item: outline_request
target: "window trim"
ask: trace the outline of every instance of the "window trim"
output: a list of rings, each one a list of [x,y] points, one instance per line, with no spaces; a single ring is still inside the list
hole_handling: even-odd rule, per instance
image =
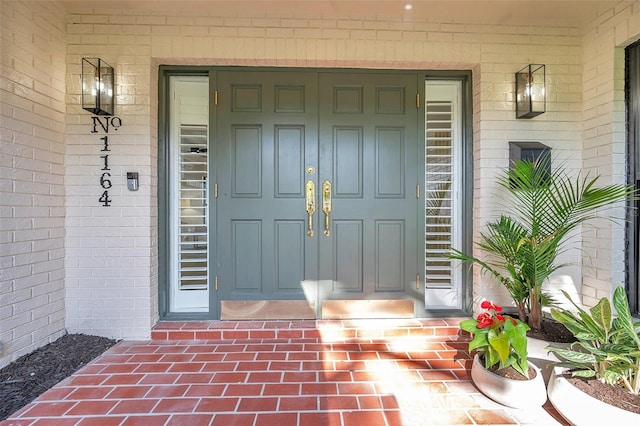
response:
[[[640,40],[625,48],[625,94],[627,134],[627,157],[628,183],[640,190],[640,51]],[[640,313],[640,274],[639,270],[640,254],[640,218],[638,214],[640,207],[640,200],[628,200],[626,232],[627,236],[626,253],[626,285],[630,304],[630,308],[633,313]]]

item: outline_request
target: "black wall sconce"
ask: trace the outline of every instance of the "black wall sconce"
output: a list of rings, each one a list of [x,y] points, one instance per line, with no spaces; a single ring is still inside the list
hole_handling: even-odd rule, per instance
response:
[[[104,61],[99,58],[82,58],[82,108],[97,115],[113,115],[114,111],[114,69]]]
[[[540,115],[546,111],[545,64],[529,64],[515,74],[516,110],[516,118],[531,118]]]

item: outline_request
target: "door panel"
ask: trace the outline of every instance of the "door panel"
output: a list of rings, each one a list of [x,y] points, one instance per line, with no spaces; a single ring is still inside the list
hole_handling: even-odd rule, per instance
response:
[[[333,197],[346,199],[363,197],[363,129],[360,127],[341,127],[337,126],[334,128],[333,145],[333,152],[335,153],[331,159],[334,164],[334,172],[332,176]],[[326,151],[327,148],[323,145],[329,142],[324,140],[321,143],[321,151]],[[321,171],[324,171],[329,165],[323,163]]]
[[[233,273],[231,280],[235,285],[235,290],[242,291],[262,291],[262,221],[258,220],[231,220],[232,229],[231,238]]]
[[[286,290],[295,291],[299,290],[302,279],[305,269],[305,258],[304,260],[306,231],[304,220],[299,220],[295,221],[291,220],[277,220],[275,223],[275,244],[274,248],[275,264],[276,268],[275,273],[275,281],[279,290]]]
[[[413,74],[306,72],[223,72],[218,73],[219,103],[217,107],[216,155],[219,191],[217,206],[219,300],[222,304],[222,317],[234,316],[228,308],[237,310],[244,301],[307,300],[321,316],[320,302],[325,300],[400,299],[423,299],[412,293],[419,264],[417,238],[419,202],[413,189],[418,180],[417,107],[407,100],[407,93],[417,93],[417,76]],[[305,187],[309,180],[316,186],[313,235],[309,235]],[[325,182],[331,183],[331,212],[323,212],[323,187]],[[247,304],[248,309],[258,309],[256,304]]]
[[[273,300],[314,300],[306,295],[302,285],[305,279],[314,279],[316,275],[317,242],[306,236],[305,187],[305,165],[317,163],[317,136],[316,79],[313,73],[272,72],[268,73],[226,71],[218,73],[219,103],[217,107],[217,129],[215,143],[218,149],[218,209],[217,213],[218,241],[218,293],[220,301]]]
[[[262,127],[257,125],[255,126],[233,126],[231,130],[231,165],[233,173],[231,185],[232,196],[235,198],[260,198],[262,187],[261,159],[263,155],[262,148]]]
[[[405,160],[406,156],[404,146],[404,129],[400,128],[386,128],[382,129],[377,129],[375,152],[375,198],[403,198],[405,190],[405,177],[406,173]]]
[[[405,274],[403,262],[406,250],[405,245],[405,238],[406,232],[404,220],[376,220],[376,234],[375,247],[386,247],[386,250],[376,250],[376,292],[396,292],[405,290],[403,285]]]
[[[285,197],[300,198],[304,196],[304,154],[305,150],[304,141],[304,126],[276,126],[274,143],[275,145],[275,197]]]
[[[320,108],[319,181],[327,180],[333,183],[332,210],[330,217],[330,236],[319,236],[319,300],[338,299],[398,299],[414,297],[415,276],[419,262],[417,257],[418,201],[414,188],[418,181],[417,168],[420,161],[417,142],[418,111],[414,103],[407,100],[407,93],[417,94],[417,79],[415,74],[365,74],[321,73],[319,99]]]
[[[328,258],[320,265],[321,272],[333,270],[333,273],[327,277],[332,282],[334,295],[344,295],[344,293],[362,293],[363,289],[363,272],[364,266],[363,262],[364,258],[363,247],[363,220],[355,220],[334,219],[332,240],[329,246],[333,253],[330,264],[327,262]]]

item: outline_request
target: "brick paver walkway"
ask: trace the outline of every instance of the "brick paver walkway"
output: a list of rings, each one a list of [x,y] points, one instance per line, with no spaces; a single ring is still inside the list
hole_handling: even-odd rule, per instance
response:
[[[456,318],[425,320],[299,321],[256,321],[166,322],[158,324],[148,342],[120,342],[91,363],[16,413],[1,425],[107,425],[314,426],[404,426],[470,424],[558,424],[555,411],[549,406],[520,410],[509,409],[486,399],[471,383],[468,369],[470,365],[466,338],[459,335]]]

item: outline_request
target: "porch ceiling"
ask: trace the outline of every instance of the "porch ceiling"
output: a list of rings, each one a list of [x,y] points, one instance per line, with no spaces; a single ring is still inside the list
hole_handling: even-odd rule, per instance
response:
[[[85,12],[88,5],[93,4],[97,7],[119,8],[124,10],[133,9],[158,11],[179,10],[183,13],[195,12],[202,13],[209,12],[217,14],[240,14],[244,11],[258,12],[263,11],[269,16],[316,16],[321,17],[382,16],[405,21],[426,17],[440,20],[463,21],[471,20],[492,23],[516,23],[542,25],[578,25],[596,16],[599,12],[621,2],[617,0],[371,0],[367,1],[355,0],[330,1],[320,0],[271,1],[267,0],[238,0],[230,1],[208,0],[116,0],[106,3],[102,0],[63,0],[70,12],[79,7]],[[410,11],[405,10],[405,4],[413,4]]]

